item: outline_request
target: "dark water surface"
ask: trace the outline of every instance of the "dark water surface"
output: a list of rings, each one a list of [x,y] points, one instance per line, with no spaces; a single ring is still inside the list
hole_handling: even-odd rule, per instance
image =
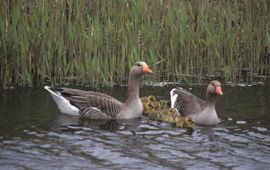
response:
[[[153,121],[143,118],[139,120],[126,122],[94,122],[84,121],[77,118],[61,114],[58,110],[51,96],[43,89],[17,88],[0,92],[0,169],[152,169],[252,169],[270,169],[270,86],[237,87],[223,86],[224,96],[220,97],[216,106],[221,122],[217,127],[205,127],[195,126],[193,131],[176,128],[169,124]],[[141,96],[152,94],[161,98],[168,98],[171,87],[144,87],[141,92]],[[107,93],[123,101],[125,95],[126,87],[114,87],[114,88],[98,90]],[[203,97],[205,86],[192,86],[192,92]]]

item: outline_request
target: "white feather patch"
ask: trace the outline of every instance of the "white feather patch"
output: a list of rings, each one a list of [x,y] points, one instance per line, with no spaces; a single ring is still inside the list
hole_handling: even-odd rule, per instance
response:
[[[171,108],[175,108],[174,103],[175,105],[176,99],[177,101],[178,94],[173,94],[176,89],[175,88],[171,90],[170,93],[171,104]]]
[[[56,103],[60,111],[63,113],[71,115],[79,115],[79,109],[76,107],[70,104],[70,101],[65,98],[59,93],[52,91],[49,86],[45,86],[44,88],[48,91],[49,91],[51,95]]]

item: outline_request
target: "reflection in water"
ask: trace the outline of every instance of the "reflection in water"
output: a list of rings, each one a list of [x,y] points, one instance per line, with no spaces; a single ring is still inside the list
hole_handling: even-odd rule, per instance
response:
[[[22,89],[5,91],[1,92],[0,107],[0,169],[59,169],[63,168],[72,169],[269,169],[270,149],[269,101],[270,91],[268,87],[251,87],[245,88],[224,86],[224,94],[217,104],[217,111],[221,120],[220,125],[213,127],[195,126],[192,132],[185,129],[176,128],[170,124],[149,120],[145,118],[128,121],[91,121],[65,115],[60,113],[51,97],[43,90]],[[156,88],[151,87],[142,89],[142,94],[148,95],[153,94],[161,98],[167,98],[170,87]],[[200,94],[206,87],[193,87],[194,94]],[[115,87],[109,94],[115,96],[119,93]],[[120,99],[125,97],[119,95]]]
[[[61,117],[60,115],[58,121],[57,119],[56,127],[61,127],[61,130],[64,131],[72,131],[81,130],[87,128],[89,128],[99,130],[110,131],[114,132],[119,130],[126,131],[130,131],[135,132],[140,123],[141,118],[126,120],[94,120],[83,118],[67,116],[68,115],[61,114]]]

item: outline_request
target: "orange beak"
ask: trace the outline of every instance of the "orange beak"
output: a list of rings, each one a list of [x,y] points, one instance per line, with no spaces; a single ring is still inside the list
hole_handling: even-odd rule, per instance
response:
[[[154,72],[146,65],[143,66],[143,71],[145,74],[149,73],[147,74],[152,74]]]
[[[217,86],[215,90],[216,94],[220,95],[224,95],[223,94],[221,87],[222,86]]]

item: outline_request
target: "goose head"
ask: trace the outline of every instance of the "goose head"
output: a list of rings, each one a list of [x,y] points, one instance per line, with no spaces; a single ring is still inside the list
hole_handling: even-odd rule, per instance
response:
[[[147,101],[150,102],[155,102],[156,100],[155,96],[151,95],[149,97],[148,95]]]
[[[154,110],[154,109],[151,103],[145,103],[144,106],[144,115],[146,115],[146,116],[153,112]]]
[[[150,68],[145,62],[141,61],[137,61],[131,68],[130,72],[130,76],[133,77],[140,77],[145,74],[152,74],[153,72]]]
[[[221,87],[221,83],[219,81],[215,80],[214,80],[210,82],[207,88],[207,92],[212,94],[219,95],[223,95],[223,93]]]
[[[160,110],[167,109],[166,106],[166,100],[161,99],[159,102],[159,108]]]
[[[221,87],[221,83],[219,81],[215,80],[214,80],[210,82],[207,88],[206,93],[206,100],[209,106],[210,105],[214,105],[216,100],[216,97],[222,95],[223,95],[222,89]]]

